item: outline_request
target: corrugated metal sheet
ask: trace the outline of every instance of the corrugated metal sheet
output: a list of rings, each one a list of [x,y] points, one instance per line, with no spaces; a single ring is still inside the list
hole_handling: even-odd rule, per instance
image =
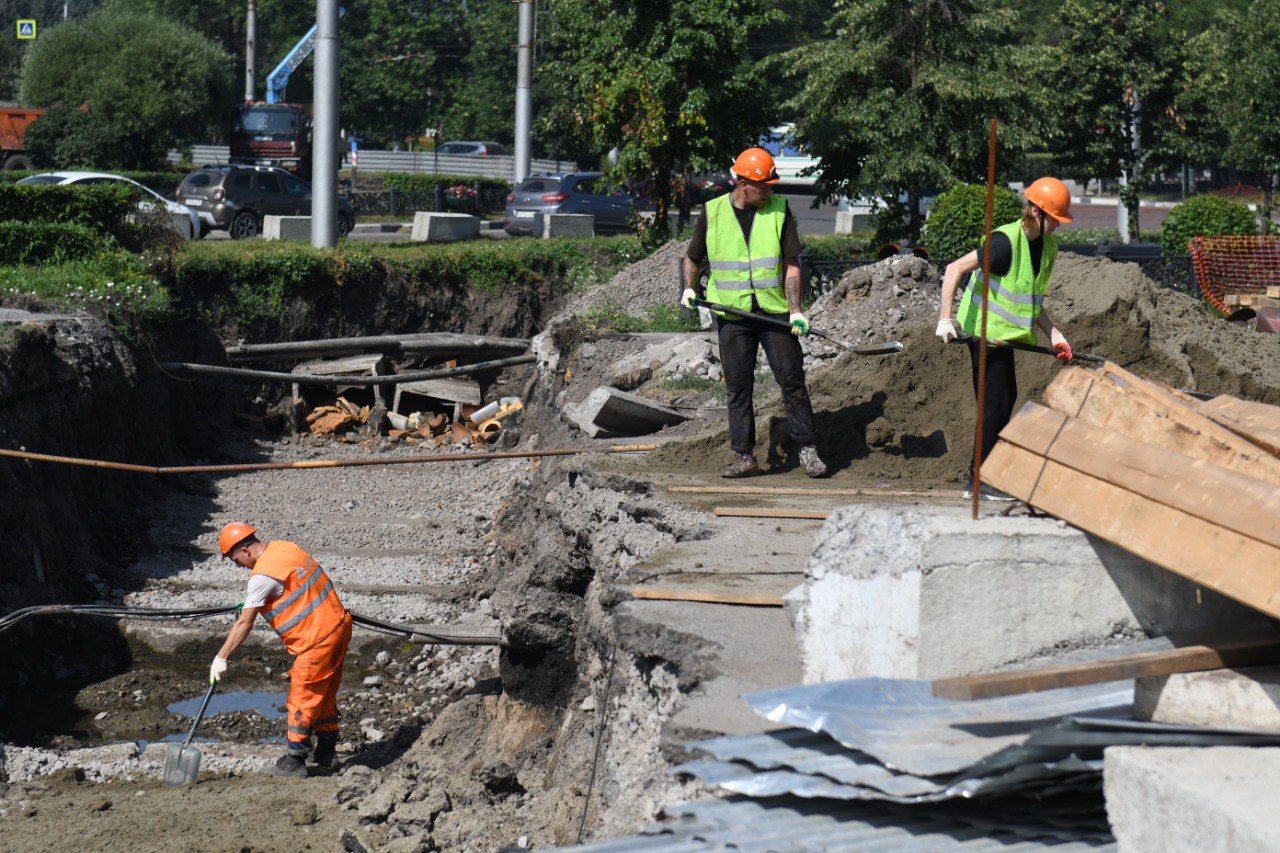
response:
[[[1064,829],[1049,822],[969,808],[970,816],[955,809],[915,807],[907,809],[862,803],[815,803],[783,798],[769,801],[719,800],[687,804],[668,810],[671,822],[648,829],[644,835],[594,843],[575,849],[599,853],[700,851],[721,850],[788,853],[803,851],[941,851],[952,850],[1011,853],[1051,850],[1063,853],[1116,850],[1105,825],[1085,824],[1084,828]]]
[[[1021,743],[1031,731],[1048,726],[1067,716],[1129,717],[1132,704],[1133,686],[1098,685],[969,702],[933,698],[928,681],[887,679],[860,679],[784,688],[748,694],[743,698],[761,715],[774,722],[829,735],[847,747],[874,757],[887,767],[917,776],[956,774],[1004,748]]]

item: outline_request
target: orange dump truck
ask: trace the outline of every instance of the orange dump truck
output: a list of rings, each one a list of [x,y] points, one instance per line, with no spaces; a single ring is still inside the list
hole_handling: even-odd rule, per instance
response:
[[[30,169],[33,165],[24,148],[24,139],[27,127],[44,113],[43,109],[24,108],[5,104],[0,106],[0,169],[8,170],[17,169]]]

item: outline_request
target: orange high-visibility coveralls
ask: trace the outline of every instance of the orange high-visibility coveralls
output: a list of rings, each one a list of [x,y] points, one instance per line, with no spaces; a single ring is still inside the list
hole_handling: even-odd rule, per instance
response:
[[[267,575],[283,585],[283,594],[267,601],[261,614],[283,640],[289,652],[296,656],[290,675],[290,685],[286,702],[288,717],[288,751],[297,755],[310,752],[312,732],[338,732],[339,722],[336,699],[342,676],[342,668],[351,636],[351,617],[340,602],[331,581],[315,560],[295,544],[283,541],[271,541],[258,559],[251,573]]]

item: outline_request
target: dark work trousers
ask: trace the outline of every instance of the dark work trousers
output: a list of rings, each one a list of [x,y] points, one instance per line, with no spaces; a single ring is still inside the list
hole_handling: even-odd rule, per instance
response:
[[[758,347],[763,347],[769,365],[781,388],[790,431],[795,441],[802,446],[815,443],[817,430],[812,405],[807,391],[803,369],[803,353],[797,337],[788,330],[747,319],[726,320],[717,316],[717,330],[720,354],[726,385],[731,450],[741,454],[752,454],[756,440],[753,392]],[[769,315],[786,321],[787,314]]]
[[[982,458],[986,460],[997,442],[1000,431],[1009,423],[1018,394],[1014,359],[1015,351],[1009,348],[987,347],[985,402],[983,413]],[[975,400],[978,388],[979,364],[979,351],[977,342],[969,342]],[[972,457],[970,457],[970,474],[972,475]]]

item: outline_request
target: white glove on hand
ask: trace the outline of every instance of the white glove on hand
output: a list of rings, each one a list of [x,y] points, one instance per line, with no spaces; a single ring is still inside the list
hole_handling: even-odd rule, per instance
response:
[[[680,303],[685,309],[693,309],[692,300],[696,298],[696,294],[694,290],[686,287],[681,294]]]
[[[228,660],[221,657],[215,656],[210,668],[210,683],[217,683],[228,668]]]
[[[944,318],[939,320],[936,328],[935,335],[944,343],[949,343],[950,341],[959,337],[959,332],[952,318]]]

